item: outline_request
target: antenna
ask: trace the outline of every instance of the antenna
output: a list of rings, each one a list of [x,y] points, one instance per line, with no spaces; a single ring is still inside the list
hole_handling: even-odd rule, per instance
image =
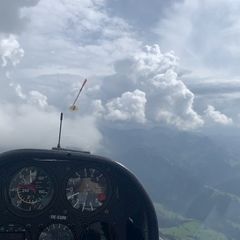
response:
[[[87,151],[75,150],[70,149],[66,148],[62,148],[61,145],[61,140],[62,126],[63,118],[63,114],[61,111],[60,116],[60,120],[59,135],[57,147],[53,147],[52,150],[64,151],[73,152],[78,152],[86,154],[90,154],[91,153]]]
[[[59,135],[57,147],[58,150],[61,149],[61,140],[62,126],[63,118],[63,114],[61,111],[60,116],[60,120]]]
[[[56,148],[51,148],[54,150],[63,150],[74,151],[72,150],[66,149],[61,147],[61,140],[62,128],[63,116],[63,112],[61,112],[60,115],[60,123],[59,132],[58,143]],[[73,103],[70,107],[70,110],[74,111],[78,110],[77,105],[76,107],[76,103],[85,85],[87,81],[87,80],[86,78],[82,84],[81,88],[80,88],[78,93]],[[86,153],[88,153],[87,151]]]
[[[74,111],[78,110],[78,106],[77,108],[76,103],[85,85],[87,81],[87,79],[85,79],[76,97],[73,103],[70,107],[70,110]]]

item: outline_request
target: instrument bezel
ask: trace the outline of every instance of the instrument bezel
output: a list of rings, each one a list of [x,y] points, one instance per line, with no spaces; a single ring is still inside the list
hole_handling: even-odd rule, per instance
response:
[[[55,201],[57,196],[58,188],[57,182],[55,177],[53,173],[51,175],[52,169],[47,168],[41,163],[40,162],[26,159],[9,170],[9,174],[6,180],[6,183],[4,189],[3,188],[4,193],[3,193],[7,208],[8,208],[10,212],[17,216],[22,217],[35,217],[43,214],[49,210],[51,208]],[[51,198],[48,203],[43,209],[28,211],[23,210],[13,205],[11,199],[9,192],[10,190],[10,186],[13,179],[21,170],[25,168],[29,168],[30,167],[35,167],[40,169],[44,171],[50,180],[51,182],[52,188],[52,192],[50,198]]]
[[[104,169],[101,167],[96,163],[91,163],[87,164],[83,162],[82,163],[76,164],[69,170],[64,179],[64,182],[62,191],[64,194],[64,201],[67,205],[69,210],[75,215],[79,216],[83,218],[86,218],[98,215],[98,214],[107,210],[107,208],[111,202],[113,189],[113,180],[111,176],[110,178],[110,173],[108,168]],[[95,169],[101,173],[102,173],[106,181],[106,193],[107,197],[103,204],[98,208],[93,211],[83,211],[83,212],[79,209],[74,208],[70,202],[67,198],[66,189],[68,184],[68,180],[77,172],[81,169],[81,170],[85,168],[90,169]],[[112,181],[109,180],[112,179]]]

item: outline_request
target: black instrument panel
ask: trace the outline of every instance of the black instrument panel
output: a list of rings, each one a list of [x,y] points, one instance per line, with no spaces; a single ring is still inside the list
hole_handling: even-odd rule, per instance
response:
[[[29,161],[28,159],[10,168],[6,167],[3,174],[2,185],[1,189],[2,193],[3,202],[8,210],[14,215],[29,218],[46,214],[51,206],[51,212],[55,208],[53,205],[57,207],[58,211],[67,212],[80,217],[87,218],[97,214],[99,211],[103,211],[109,202],[111,197],[113,181],[111,174],[107,168],[105,169],[95,164],[94,165],[81,163],[77,164],[73,164],[67,161],[58,161],[56,162],[44,160]]]
[[[64,239],[68,240],[80,239],[74,236],[81,236],[84,231],[89,228],[91,222],[98,218],[101,223],[107,222],[111,219],[110,212],[116,202],[113,195],[113,189],[117,190],[117,184],[114,183],[114,178],[108,168],[98,163],[79,161],[74,163],[68,160],[26,159],[17,162],[13,165],[5,165],[0,172],[1,178],[1,210],[0,229],[2,228],[2,234],[0,230],[0,239],[16,239],[27,239],[26,232],[31,232],[32,229],[38,229],[37,233],[28,233],[29,237],[35,234],[35,239],[43,240],[54,239]],[[23,226],[21,231],[15,231],[15,222],[18,222],[17,226]],[[9,224],[1,225],[2,215],[6,220],[4,222]]]
[[[120,165],[110,160],[84,153],[73,153],[66,151],[38,150],[20,150],[0,155],[0,240],[80,240],[89,239],[114,240],[127,239],[127,226],[129,219],[133,219],[135,215],[142,219],[140,222],[144,223],[146,203],[151,207],[151,203],[147,197],[145,192],[141,192],[142,188],[133,175]],[[138,215],[140,211],[143,215]]]
[[[28,163],[20,164],[12,170],[8,170],[11,172],[4,180],[3,194],[7,207],[11,210],[13,214],[29,217],[44,213],[54,200],[61,201],[63,206],[70,211],[75,211],[76,214],[86,217],[97,212],[104,207],[111,197],[111,190],[110,177],[106,170],[96,165],[91,166],[91,164],[76,164],[71,166],[68,162],[64,161],[58,162],[46,161],[42,162],[39,160],[34,163],[30,162],[26,159]]]

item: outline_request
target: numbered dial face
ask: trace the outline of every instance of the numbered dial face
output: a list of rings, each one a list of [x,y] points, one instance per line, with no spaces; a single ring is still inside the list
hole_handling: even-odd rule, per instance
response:
[[[47,174],[43,169],[36,167],[26,167],[17,172],[10,182],[9,191],[9,195],[11,203],[14,207],[20,210],[28,212],[33,211],[41,210],[45,208],[50,202],[52,198],[54,189],[53,188],[53,184],[51,180]]]
[[[65,225],[61,224],[53,224],[43,230],[40,235],[39,238],[39,240],[73,240],[74,238],[72,231]]]
[[[71,203],[72,207],[81,211],[82,212],[92,212],[103,206],[106,201],[108,197],[108,191],[107,193],[108,186],[107,181],[103,173],[93,168],[83,168],[72,175],[68,180],[66,190],[66,194],[67,200]]]

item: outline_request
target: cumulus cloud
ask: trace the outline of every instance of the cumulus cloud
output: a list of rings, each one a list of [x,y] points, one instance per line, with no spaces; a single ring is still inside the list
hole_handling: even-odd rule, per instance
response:
[[[144,92],[139,90],[135,90],[134,92],[126,92],[121,95],[121,97],[116,98],[110,101],[106,104],[106,109],[107,113],[105,116],[106,120],[119,121],[117,120],[124,121],[133,121],[139,123],[143,123],[146,121],[145,114],[145,107],[147,100],[146,101],[146,96]]]
[[[193,109],[194,99],[194,95],[179,78],[177,73],[178,59],[173,52],[162,53],[158,44],[151,46],[147,46],[142,50],[137,53],[130,58],[121,61],[115,64],[116,74],[108,78],[103,84],[101,91],[102,93],[103,105],[106,111],[105,114],[106,119],[128,121],[129,119],[143,123],[147,120],[157,123],[163,123],[175,126],[180,129],[194,129],[202,126],[204,122],[200,115]],[[132,89],[131,93],[126,90]],[[107,96],[112,96],[108,100]]]
[[[207,118],[215,122],[216,123],[224,125],[231,125],[233,122],[233,120],[224,114],[219,111],[216,110],[214,106],[210,105],[209,104],[206,110],[205,109],[205,114]]]
[[[48,100],[47,96],[46,96],[40,92],[35,90],[32,90],[27,93],[24,93],[22,89],[22,86],[19,84],[13,83],[11,83],[8,85],[14,89],[17,96],[26,103],[38,107],[43,108],[41,109],[48,107]]]
[[[27,7],[33,6],[37,4],[39,0],[14,0],[10,1],[0,1],[0,56],[2,61],[1,66],[6,67],[10,61],[14,66],[19,63],[21,59],[24,55],[24,50],[20,46],[19,42],[17,38],[17,34],[21,32],[27,21],[27,18],[22,16],[20,12],[22,8]]]
[[[231,0],[227,1],[221,0],[187,0],[183,1],[178,1],[165,11],[164,16],[160,16],[158,22],[152,27],[152,31],[156,34],[163,50],[169,49],[173,49],[181,59],[181,67],[188,73],[183,76],[183,79],[196,96],[195,103],[196,109],[203,110],[208,104],[212,105],[218,109],[226,109],[229,116],[237,121],[237,117],[239,102],[239,91],[238,86],[240,70],[239,66],[240,56],[240,50],[239,46],[240,36],[240,30],[239,26],[240,18],[239,12],[240,6],[240,1]]]
[[[10,61],[14,67],[16,65],[20,62],[21,59],[24,55],[24,50],[21,48],[16,36],[11,34],[7,37],[3,36],[0,35],[0,55],[2,62],[2,67],[6,67],[7,66]]]

